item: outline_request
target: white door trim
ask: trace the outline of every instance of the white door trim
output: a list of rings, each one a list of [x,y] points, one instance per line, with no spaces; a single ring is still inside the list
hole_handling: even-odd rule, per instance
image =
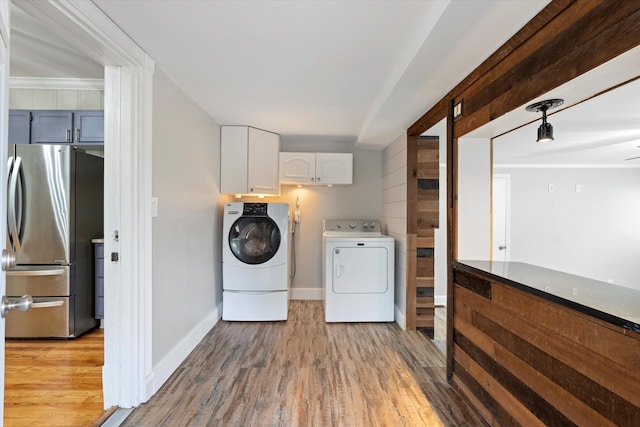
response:
[[[119,253],[119,262],[105,262],[105,364],[103,370],[104,408],[113,406],[134,407],[147,400],[153,394],[151,293],[152,275],[151,260],[152,250],[150,201],[151,197],[152,126],[151,121],[154,61],[138,46],[93,3],[67,0],[29,0],[21,2],[20,6],[79,50],[105,66],[105,254]],[[117,241],[113,236],[117,229],[119,237]]]
[[[504,261],[510,261],[510,251],[511,247],[510,242],[510,221],[511,209],[510,204],[511,182],[511,174],[494,174],[492,182],[492,251],[491,256],[494,261],[500,260],[495,252],[496,246],[495,238],[496,234],[494,218],[495,218],[493,198],[494,199],[498,191],[506,193],[500,195],[504,201],[505,205],[504,224],[500,224],[500,227],[504,229],[504,244],[506,247],[504,255]],[[506,184],[503,186],[495,186],[495,180],[502,180]]]
[[[7,220],[7,184],[8,168],[7,164],[8,142],[9,79],[10,35],[10,2],[5,0],[0,0],[0,152],[4,153],[0,158],[0,174],[4,183],[4,190],[0,191],[0,236],[3,236],[4,243],[0,248],[12,249],[6,246]],[[0,426],[3,426],[4,414],[5,360],[5,319],[0,319],[0,361]],[[0,271],[0,297],[6,295],[6,272]]]

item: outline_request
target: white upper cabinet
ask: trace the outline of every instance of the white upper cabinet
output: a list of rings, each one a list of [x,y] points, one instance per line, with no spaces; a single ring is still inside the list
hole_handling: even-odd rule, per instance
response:
[[[280,155],[280,184],[328,185],[345,185],[352,184],[353,168],[353,157],[352,153],[311,153],[289,152],[282,152]]]
[[[352,184],[353,180],[353,153],[316,153],[316,184],[341,184],[345,185]]]
[[[316,173],[316,153],[280,152],[280,183],[299,184],[305,184],[309,185],[315,183]]]
[[[221,126],[221,194],[230,194],[279,195],[278,168],[279,164],[280,136],[274,133],[246,126]]]

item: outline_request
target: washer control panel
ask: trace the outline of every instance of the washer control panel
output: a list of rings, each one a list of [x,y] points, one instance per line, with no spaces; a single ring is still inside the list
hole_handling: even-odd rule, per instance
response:
[[[345,219],[347,220],[323,220],[323,232],[327,233],[362,233],[381,234],[381,222],[376,220]]]

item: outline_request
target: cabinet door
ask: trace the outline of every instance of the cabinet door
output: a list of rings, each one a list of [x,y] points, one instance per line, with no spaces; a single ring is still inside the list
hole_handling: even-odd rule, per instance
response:
[[[273,133],[253,128],[249,128],[248,159],[248,194],[262,194],[279,195],[278,171],[280,144],[280,138],[278,134]]]
[[[30,132],[31,128],[30,115],[30,110],[10,110],[9,115],[8,144],[30,144]]]
[[[104,143],[104,112],[100,110],[84,110],[74,112],[74,132],[73,139],[75,143]]]
[[[285,152],[280,153],[279,175],[281,184],[315,184],[316,168],[316,153]]]
[[[223,194],[245,194],[249,191],[247,182],[248,170],[247,160],[248,156],[248,126],[221,126],[221,171],[220,192]]]
[[[72,143],[72,134],[73,112],[64,110],[42,110],[32,112],[33,118],[31,130],[32,134],[31,143],[47,143],[51,144]]]
[[[316,158],[316,184],[352,184],[353,178],[353,157],[352,153],[317,153]]]

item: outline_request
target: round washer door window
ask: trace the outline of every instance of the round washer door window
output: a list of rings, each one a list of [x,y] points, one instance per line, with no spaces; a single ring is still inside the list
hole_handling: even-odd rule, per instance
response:
[[[241,217],[232,225],[229,235],[229,245],[232,252],[236,258],[245,263],[250,264],[261,264],[266,262],[272,258],[277,253],[281,240],[281,234],[276,224],[271,218],[265,217]]]

